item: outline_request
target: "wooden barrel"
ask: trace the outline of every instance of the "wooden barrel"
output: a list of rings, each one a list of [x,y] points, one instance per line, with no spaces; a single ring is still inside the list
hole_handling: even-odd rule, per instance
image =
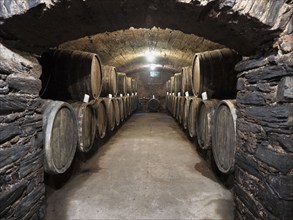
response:
[[[192,66],[186,66],[188,67],[183,67],[182,70],[182,92],[184,96],[185,92],[187,92],[190,94],[188,95],[193,95],[193,92],[194,88],[193,90],[192,77]]]
[[[173,100],[172,111],[172,115],[175,119],[176,118],[177,110],[178,97],[177,96],[173,96]]]
[[[41,90],[42,98],[49,98],[61,100],[69,100],[82,101],[86,93],[92,98],[97,98],[100,96],[102,85],[102,74],[101,63],[99,58],[97,54],[86,52],[67,50],[51,50],[48,52],[43,54],[43,59],[49,64],[44,64],[44,76],[42,76],[42,80],[44,85],[44,90]]]
[[[120,111],[119,100],[118,102],[117,98],[113,98],[114,108],[114,112],[116,124],[117,128],[120,124]]]
[[[191,97],[189,109],[188,127],[189,136],[192,138],[196,137],[196,119],[198,112],[198,104],[200,103],[201,99],[196,97]]]
[[[43,120],[44,144],[45,155],[44,162],[44,169],[46,173],[55,174],[60,174],[65,172],[70,166],[74,157],[76,151],[77,141],[77,124],[76,117],[74,111],[71,106],[67,103],[59,101],[49,101],[44,104]]]
[[[118,89],[117,93],[118,95],[123,94],[121,95],[126,95],[127,91],[126,93],[126,74],[124,73],[117,72],[117,91]]]
[[[210,100],[200,101],[198,108],[197,121],[196,119],[197,136],[199,147],[203,149],[209,149],[211,148],[212,136],[213,117],[215,110],[216,107],[219,102],[219,100],[214,99]]]
[[[182,96],[182,73],[175,73],[174,76],[174,82],[175,80],[174,85],[174,91],[175,95],[178,95],[178,92],[180,92]]]
[[[77,122],[77,127],[78,141],[77,150],[80,152],[88,152],[91,148],[94,142],[96,131],[96,122],[97,124],[95,111],[91,103],[76,102],[74,103],[70,103],[73,108],[76,116]]]
[[[191,97],[190,96],[186,96],[185,99],[184,105],[183,118],[183,127],[186,131],[188,128],[188,124],[189,112],[189,108],[191,100]]]
[[[116,123],[115,114],[115,108],[113,98],[108,98],[107,97],[103,98],[103,99],[105,103],[107,116],[108,131],[113,131],[115,128]]]
[[[114,97],[116,96],[118,91],[117,86],[117,75],[116,68],[112,66],[103,65],[102,68],[102,76],[103,74],[102,85],[101,96],[103,97],[107,97],[110,93]]]
[[[118,97],[116,98],[117,100],[119,105],[120,117],[120,121],[123,122],[124,120],[124,116],[125,118],[124,113],[124,107],[122,97]]]
[[[102,139],[106,136],[108,124],[106,108],[106,104],[104,100],[105,99],[100,98],[98,99],[96,99],[95,102],[94,106],[96,114],[97,121],[96,128],[97,129],[96,136]]]
[[[133,90],[132,85],[132,78],[130,77],[126,77],[126,92],[130,95],[131,95],[133,91],[132,88]]]
[[[159,112],[160,110],[160,105],[161,107],[160,102],[158,99],[154,98],[153,98],[151,99],[147,102],[147,109],[151,112]]]
[[[222,173],[230,173],[234,171],[235,158],[236,146],[236,117],[237,119],[236,110],[236,100],[222,100],[218,105],[215,112],[214,116],[214,120],[212,136],[212,149],[215,161],[218,168]]]
[[[179,124],[183,124],[184,110],[185,102],[185,98],[186,97],[182,96],[178,98],[180,99],[179,106],[179,113],[178,120]]]
[[[129,112],[128,114],[129,110],[129,105],[128,96],[123,96],[125,97],[122,97],[124,109],[124,119],[128,118]]]
[[[170,79],[170,92],[173,93],[175,92],[175,78],[173,75]]]
[[[192,78],[194,93],[194,95],[200,95],[204,92],[208,92],[207,93],[208,98],[236,98],[236,84],[237,82],[236,73],[234,69],[235,65],[241,60],[241,56],[238,55],[235,51],[225,48],[224,49],[209,51],[204,52],[195,54],[193,61],[192,70]]]
[[[176,119],[177,121],[180,125],[182,121],[181,112],[181,104],[183,96],[182,98],[182,96],[178,96],[177,101],[176,117]]]

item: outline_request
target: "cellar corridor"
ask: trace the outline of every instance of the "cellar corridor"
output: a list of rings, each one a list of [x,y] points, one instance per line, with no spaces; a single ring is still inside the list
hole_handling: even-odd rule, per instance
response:
[[[60,190],[55,190],[47,186],[47,214],[46,219],[226,219],[233,219],[233,212],[234,208],[232,192],[224,188],[217,180],[212,172],[198,154],[194,146],[188,139],[172,117],[163,113],[136,113],[123,125],[123,129],[119,129],[96,153],[84,163],[80,163],[68,182]]]

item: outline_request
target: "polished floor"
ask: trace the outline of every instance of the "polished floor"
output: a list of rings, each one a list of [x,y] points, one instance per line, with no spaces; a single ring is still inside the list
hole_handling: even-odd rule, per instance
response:
[[[169,115],[161,113],[148,113],[144,114],[135,114],[90,158],[84,162],[78,162],[79,166],[73,175],[61,189],[57,190],[47,186],[47,219],[177,219],[233,219],[233,197],[231,192],[219,184],[211,171],[207,168],[205,163],[197,153],[192,144],[177,124]]]

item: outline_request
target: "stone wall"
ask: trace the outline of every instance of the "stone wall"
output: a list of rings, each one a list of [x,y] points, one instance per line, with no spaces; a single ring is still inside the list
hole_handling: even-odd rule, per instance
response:
[[[17,54],[0,44],[0,219],[38,219],[43,218],[45,209],[44,206],[44,199],[45,188],[43,182],[43,148],[42,117],[40,111],[41,101],[38,94],[41,87],[41,83],[39,79],[41,68],[38,64],[37,60],[31,56]]]
[[[236,66],[236,70],[240,71],[237,88],[239,91],[237,95],[237,133],[238,143],[236,157],[235,184],[235,189],[236,219],[290,219],[293,215],[293,197],[292,193],[293,173],[293,65],[293,35],[288,35],[280,38],[274,46],[278,49],[278,53],[273,53],[261,58],[251,58],[240,63]]]

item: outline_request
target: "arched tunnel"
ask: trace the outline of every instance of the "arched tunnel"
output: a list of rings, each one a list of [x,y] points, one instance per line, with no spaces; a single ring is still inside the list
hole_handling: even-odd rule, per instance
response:
[[[36,0],[32,1],[0,0],[0,187],[0,219],[241,219],[291,219],[293,207],[292,186],[293,154],[292,114],[293,86],[293,1],[289,0],[245,0],[111,0]],[[113,93],[106,89],[114,71],[117,91]],[[126,80],[124,85],[125,93],[119,90],[122,80],[122,76],[134,83],[128,92]],[[83,73],[75,79],[75,74],[89,71],[89,64],[98,66],[92,76]],[[190,85],[190,90],[181,88],[184,83]],[[97,95],[89,93],[99,87]],[[60,115],[51,118],[52,111]],[[107,123],[108,128],[103,128],[102,123]],[[110,105],[119,110],[110,110]],[[196,85],[204,88],[195,90]]]

